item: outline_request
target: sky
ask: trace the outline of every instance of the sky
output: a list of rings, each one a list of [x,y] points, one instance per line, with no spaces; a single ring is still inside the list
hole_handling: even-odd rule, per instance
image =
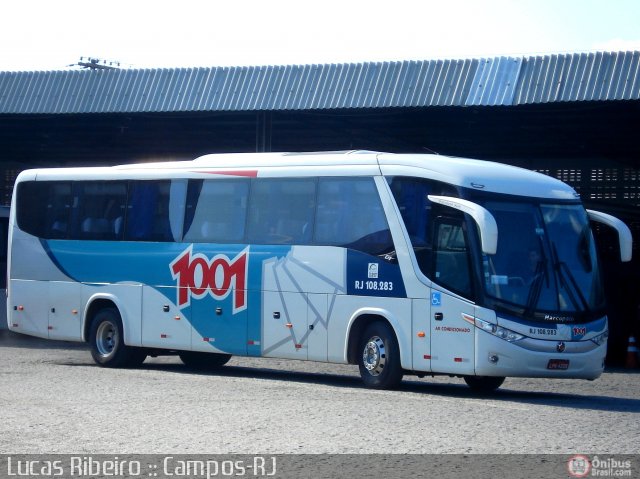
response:
[[[76,68],[81,57],[97,58],[129,68],[197,67],[341,63],[384,61],[476,58],[601,51],[640,50],[640,0],[289,0],[4,0],[0,17],[0,71],[60,70]]]

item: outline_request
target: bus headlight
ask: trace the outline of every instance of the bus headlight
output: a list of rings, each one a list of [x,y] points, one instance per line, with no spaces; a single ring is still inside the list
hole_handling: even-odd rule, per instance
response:
[[[476,318],[474,322],[475,326],[506,341],[511,342],[519,341],[525,337],[525,336],[505,328],[501,327],[480,319]]]
[[[606,342],[608,338],[608,330],[607,330],[602,333],[592,338],[591,339],[592,342],[599,346]]]
[[[495,334],[496,336],[509,342],[514,342],[523,339],[525,336],[505,328],[498,327]]]

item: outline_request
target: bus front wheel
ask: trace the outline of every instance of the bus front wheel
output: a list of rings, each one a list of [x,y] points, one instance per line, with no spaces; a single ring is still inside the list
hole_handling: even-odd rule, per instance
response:
[[[95,316],[91,324],[90,333],[90,337],[91,353],[94,360],[98,365],[105,367],[132,367],[140,365],[145,360],[147,355],[145,351],[139,348],[130,347],[125,345],[121,318],[119,312],[114,308],[103,308]]]
[[[399,347],[392,328],[385,322],[375,322],[367,326],[361,338],[359,350],[358,362],[361,378],[367,387],[379,389],[391,389],[397,386],[402,380],[403,372],[400,361]]]

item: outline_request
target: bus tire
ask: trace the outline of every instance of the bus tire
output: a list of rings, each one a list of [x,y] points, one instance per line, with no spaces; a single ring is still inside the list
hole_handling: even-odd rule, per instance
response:
[[[362,380],[367,387],[378,389],[392,389],[398,386],[402,379],[403,375],[400,359],[399,347],[393,329],[385,322],[378,321],[368,325],[365,329],[360,341],[357,359]]]
[[[202,370],[213,370],[218,369],[225,365],[231,358],[230,354],[183,351],[179,353],[180,359],[187,367]]]
[[[95,362],[102,367],[109,367],[114,368],[139,366],[145,360],[147,355],[144,349],[125,346],[122,322],[118,309],[109,307],[101,309],[95,316],[91,323],[89,340],[91,348],[91,354]]]
[[[492,392],[496,390],[502,385],[505,380],[505,377],[477,376],[464,376],[464,380],[466,383],[473,391],[481,393],[488,393]]]

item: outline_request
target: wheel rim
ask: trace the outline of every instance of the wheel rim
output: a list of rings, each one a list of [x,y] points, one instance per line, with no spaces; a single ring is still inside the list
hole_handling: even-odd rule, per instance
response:
[[[101,323],[96,333],[96,348],[101,356],[106,357],[112,354],[115,349],[118,342],[118,331],[114,324],[106,320],[105,322]]]
[[[386,352],[384,343],[380,337],[374,336],[368,340],[364,347],[363,354],[363,364],[367,371],[373,376],[377,376],[381,374],[384,369],[386,362]]]

